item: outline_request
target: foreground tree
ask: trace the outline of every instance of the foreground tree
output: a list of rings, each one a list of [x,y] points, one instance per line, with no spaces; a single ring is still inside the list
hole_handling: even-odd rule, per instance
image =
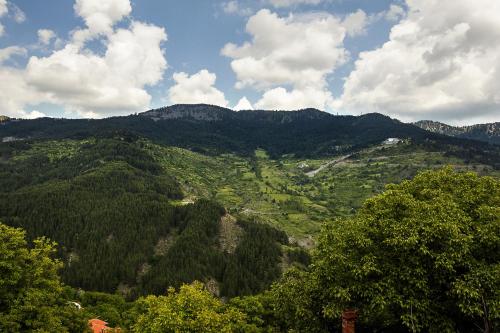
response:
[[[25,232],[20,229],[12,228],[0,223],[0,332],[82,332],[86,327],[82,318],[66,305],[61,296],[62,287],[57,273],[61,266],[60,262],[52,258],[55,251],[55,244],[44,238],[34,240],[32,248],[28,248],[28,244],[25,238]]]
[[[356,216],[326,227],[320,239],[312,270],[322,294],[323,314],[326,318],[338,319],[342,310],[350,307],[360,309],[361,318],[388,331],[408,330],[414,332],[436,332],[475,331],[492,332],[494,324],[500,319],[500,182],[490,177],[479,177],[473,173],[456,173],[450,167],[438,171],[421,173],[411,181],[405,181],[399,185],[390,185],[384,193],[368,200]]]
[[[195,282],[191,285],[183,285],[177,293],[174,288],[170,288],[166,296],[149,296],[138,300],[136,306],[137,318],[133,327],[133,332],[150,333],[179,332],[256,332],[257,328],[253,325],[247,324],[246,319],[246,315],[233,307],[227,306],[204,289],[203,284]]]
[[[333,320],[329,320],[322,315],[322,305],[321,301],[323,292],[318,284],[313,272],[307,271],[303,271],[297,268],[293,268],[285,273],[279,281],[273,284],[270,292],[273,309],[274,321],[279,327],[281,331],[292,332],[327,332],[331,330],[338,329],[340,325],[338,318]]]

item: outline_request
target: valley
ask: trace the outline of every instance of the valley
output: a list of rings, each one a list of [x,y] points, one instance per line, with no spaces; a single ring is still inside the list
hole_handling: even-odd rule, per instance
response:
[[[311,246],[323,223],[353,214],[366,199],[382,191],[386,184],[400,182],[405,179],[410,179],[419,171],[438,168],[452,164],[457,170],[473,170],[481,174],[500,176],[500,172],[491,166],[479,163],[468,163],[459,158],[449,156],[443,151],[430,152],[407,143],[391,146],[382,145],[333,160],[325,158],[303,159],[286,156],[280,159],[273,159],[263,150],[256,150],[253,158],[245,158],[228,154],[212,157],[203,155],[179,148],[164,147],[149,143],[146,147],[167,172],[178,179],[187,197],[193,200],[202,197],[208,197],[220,202],[233,214],[250,217],[283,230],[302,245]]]
[[[0,0],[0,333],[500,333],[500,0],[146,0]]]
[[[115,326],[129,326],[128,316],[134,317],[145,295],[179,295],[170,288],[206,293],[204,297],[230,302],[226,305],[250,315],[254,305],[259,307],[257,324],[309,327],[307,319],[288,324],[289,311],[278,307],[294,304],[303,287],[324,289],[310,284],[311,262],[321,262],[320,251],[331,228],[340,228],[335,238],[344,233],[343,225],[370,211],[367,207],[372,198],[383,198],[388,184],[399,184],[403,188],[424,171],[435,170],[434,178],[453,172],[473,171],[476,175],[500,178],[500,146],[434,134],[380,115],[366,115],[358,117],[337,117],[311,110],[292,112],[259,112],[237,113],[219,108],[212,109],[199,106],[179,106],[142,115],[96,120],[70,120],[48,119],[6,121],[0,127],[0,138],[17,138],[0,143],[0,220],[4,225],[24,229],[28,242],[44,236],[56,242],[55,253],[62,263],[61,279],[67,286],[65,297],[88,308],[86,316],[98,317],[102,315]],[[264,319],[266,311],[272,311],[273,320]],[[273,304],[273,311],[261,308]]]
[[[405,179],[410,179],[419,171],[451,165],[458,170],[471,170],[483,175],[500,176],[500,172],[490,165],[479,163],[471,163],[438,150],[432,151],[418,145],[404,142],[394,145],[381,144],[333,159],[327,157],[308,159],[285,155],[278,159],[270,157],[264,149],[258,149],[249,157],[234,154],[206,155],[182,148],[161,145],[148,140],[140,140],[136,143],[140,149],[154,160],[164,172],[175,179],[181,189],[183,199],[168,201],[175,206],[193,203],[202,198],[210,199],[219,202],[232,214],[266,223],[283,231],[299,244],[308,247],[313,246],[315,237],[320,231],[323,223],[353,214],[366,199],[382,191],[386,184],[400,182]],[[95,139],[83,140],[36,141],[31,147],[11,159],[14,163],[43,156],[53,163],[74,156],[83,146],[97,143]]]

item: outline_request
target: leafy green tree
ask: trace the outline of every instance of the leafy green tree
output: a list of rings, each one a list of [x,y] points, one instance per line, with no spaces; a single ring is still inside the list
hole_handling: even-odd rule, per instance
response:
[[[303,332],[327,332],[329,327],[339,322],[337,318],[332,322],[322,316],[322,308],[321,299],[322,291],[318,285],[314,275],[308,271],[303,271],[297,268],[292,268],[284,274],[282,278],[277,282],[273,284],[270,292],[272,299],[273,313],[275,317],[275,321],[282,331]]]
[[[384,193],[367,201],[356,216],[327,226],[320,239],[313,265],[313,271],[318,282],[318,288],[323,291],[323,314],[330,319],[339,318],[341,311],[348,307],[359,308],[362,320],[390,331],[408,330],[414,332],[436,332],[475,331],[480,327],[482,332],[492,332],[500,317],[500,181],[490,177],[479,177],[473,173],[457,173],[448,167],[437,171],[420,173],[411,181],[405,181],[399,185],[390,185]]]
[[[245,313],[247,322],[257,328],[256,332],[280,332],[279,321],[275,315],[274,305],[274,296],[268,291],[259,294],[250,296],[236,297],[229,301],[229,305]],[[245,332],[250,332],[248,328]]]
[[[62,287],[57,273],[61,266],[60,262],[52,258],[55,251],[55,244],[44,238],[36,239],[33,243],[33,248],[28,248],[24,230],[9,227],[0,223],[0,332],[70,332],[74,330],[81,333],[84,329],[83,319],[76,316],[61,297]],[[70,327],[66,326],[70,317],[79,318],[70,323]]]
[[[74,297],[73,297],[83,308],[81,312],[84,313],[87,318],[98,318],[107,322],[109,327],[126,327],[128,323],[127,320],[127,316],[128,312],[133,305],[131,302],[126,302],[122,296],[117,294],[109,294],[98,292],[78,291]]]
[[[258,329],[256,327],[246,323],[246,316],[235,308],[226,306],[218,299],[205,290],[202,283],[195,281],[192,285],[182,285],[177,293],[174,288],[169,288],[167,296],[148,296],[137,301],[137,319],[133,326],[133,332],[149,333],[182,332],[254,332]]]

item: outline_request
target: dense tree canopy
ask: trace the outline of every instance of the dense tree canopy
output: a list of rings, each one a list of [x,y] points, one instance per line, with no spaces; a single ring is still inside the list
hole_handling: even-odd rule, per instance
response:
[[[323,292],[319,286],[315,275],[308,271],[293,268],[284,274],[278,282],[273,284],[270,293],[270,301],[273,311],[273,318],[274,324],[278,326],[281,331],[312,332],[327,332],[339,327],[339,322],[338,318],[333,318],[329,320],[323,316],[322,309],[322,298]]]
[[[191,285],[183,285],[177,293],[175,289],[171,288],[166,296],[149,296],[143,299],[137,300],[137,310],[139,314],[137,320],[133,326],[133,332],[142,333],[190,332],[205,332],[209,333],[230,332],[248,332],[255,331],[256,328],[251,325],[246,323],[246,315],[235,308],[225,305],[203,288],[203,284],[196,282]]]
[[[84,321],[66,303],[62,296],[63,289],[57,273],[61,266],[58,260],[52,259],[55,251],[53,243],[44,238],[36,239],[33,243],[33,247],[29,248],[26,240],[24,231],[6,226],[0,223],[0,332],[82,332],[86,327]]]
[[[493,325],[500,319],[500,182],[490,177],[479,177],[473,173],[455,173],[450,167],[436,172],[425,172],[399,185],[392,185],[382,194],[367,201],[361,210],[354,218],[341,221],[327,226],[321,237],[313,265],[313,275],[322,293],[322,312],[327,319],[338,318],[342,310],[349,307],[359,308],[363,321],[395,331],[404,329],[415,332],[438,332],[473,331],[478,326],[491,333]]]
[[[412,180],[389,186],[385,192],[367,201],[361,210],[353,217],[325,225],[310,265],[306,268],[293,268],[267,290],[257,295],[234,298],[225,302],[212,294],[204,283],[182,284],[198,277],[217,275],[228,295],[237,290],[246,290],[243,294],[256,292],[266,288],[277,275],[273,262],[279,259],[278,242],[285,242],[283,234],[267,226],[239,221],[240,226],[246,233],[232,256],[217,258],[218,254],[210,251],[216,246],[217,216],[224,213],[222,207],[203,199],[192,207],[185,206],[179,212],[179,244],[173,243],[171,254],[154,259],[160,264],[147,273],[156,275],[155,284],[144,286],[144,290],[163,285],[180,285],[179,289],[169,288],[166,296],[147,296],[129,304],[119,295],[79,291],[61,285],[57,272],[62,264],[53,258],[55,245],[44,238],[34,240],[31,247],[22,230],[0,224],[0,332],[83,332],[86,319],[98,317],[132,332],[333,332],[340,330],[340,313],[347,308],[358,309],[360,315],[358,325],[362,331],[409,332],[493,332],[500,326],[500,181],[490,177],[479,177],[473,173],[459,173],[447,168],[437,171],[421,173]],[[68,305],[68,301],[77,301],[84,307],[80,312]],[[182,272],[185,262],[194,269]],[[168,266],[182,273],[177,278]],[[197,244],[202,247],[189,248],[186,244]],[[250,242],[251,237],[259,238],[256,242]]]
[[[174,204],[173,200],[182,199],[181,187],[143,147],[144,143],[136,138],[124,135],[111,138],[90,139],[79,143],[60,142],[39,148],[24,143],[0,144],[0,217],[7,225],[25,228],[29,240],[44,235],[59,243],[58,256],[66,263],[61,272],[63,281],[73,287],[114,293],[118,289],[132,298],[150,293],[163,294],[169,286],[179,287],[183,283],[214,279],[219,283],[222,296],[246,295],[264,290],[281,274],[280,263],[282,252],[280,245],[288,242],[286,234],[266,225],[240,221],[243,232],[234,253],[225,253],[219,245],[220,221],[226,210],[214,200],[199,199],[195,204]]]
[[[365,114],[358,117],[350,116],[334,116],[328,113],[312,109],[293,112],[287,111],[270,112],[266,111],[252,111],[234,112],[227,109],[205,105],[177,105],[169,108],[156,110],[159,114],[172,111],[178,114],[198,114],[198,117],[182,116],[175,116],[170,119],[158,120],[158,115],[144,114],[135,116],[117,117],[96,120],[82,119],[56,119],[44,118],[11,122],[0,128],[0,137],[23,137],[51,139],[72,138],[80,139],[95,136],[109,136],[118,133],[134,133],[159,143],[191,149],[200,152],[215,154],[231,152],[249,156],[258,148],[265,149],[271,156],[276,157],[286,154],[311,157],[335,155],[342,151],[354,151],[383,141],[389,137],[410,138],[414,142],[428,147],[435,145],[439,149],[455,156],[466,156],[471,159],[500,167],[499,147],[479,142],[454,138],[435,134],[376,113]]]

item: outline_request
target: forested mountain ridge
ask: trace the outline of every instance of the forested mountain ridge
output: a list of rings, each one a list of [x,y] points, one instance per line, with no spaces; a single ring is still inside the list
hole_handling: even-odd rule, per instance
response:
[[[295,245],[311,246],[323,223],[354,213],[363,200],[383,190],[385,184],[412,177],[419,170],[452,164],[459,169],[472,169],[485,174],[499,174],[488,164],[470,163],[439,151],[429,152],[428,147],[407,143],[378,147],[357,153],[340,164],[332,166],[312,177],[306,175],[307,171],[328,163],[329,159],[304,159],[292,157],[272,159],[261,149],[249,157],[225,154],[217,156],[205,155],[180,148],[164,146],[132,136],[116,135],[115,137],[49,141],[41,140],[12,141],[0,144],[0,220],[10,225],[26,229],[30,239],[45,235],[59,243],[59,253],[65,265],[62,275],[64,281],[72,286],[87,289],[121,293],[133,297],[146,293],[164,293],[166,286],[199,280],[208,284],[221,296],[252,294],[264,289],[281,274],[283,268],[294,262],[307,263],[307,254]]]
[[[326,119],[331,115],[313,108],[294,111],[280,111],[250,110],[234,111],[230,109],[214,105],[200,104],[178,104],[174,105],[150,110],[139,114],[139,115],[151,118],[155,120],[180,119],[189,119],[207,121],[220,121],[224,119],[239,119],[240,121],[251,120],[263,121],[279,123],[291,122],[298,119]]]
[[[93,136],[99,137],[113,135],[117,133],[127,133],[146,138],[158,143],[185,148],[207,154],[234,153],[251,157],[256,149],[262,148],[275,159],[286,154],[306,157],[333,156],[356,151],[381,142],[390,137],[408,139],[417,144],[437,145],[446,150],[460,154],[466,151],[475,158],[490,159],[492,155],[489,151],[496,148],[480,142],[455,138],[433,133],[379,114],[367,114],[359,116],[338,116],[312,109],[297,111],[243,111],[237,112],[219,107],[200,104],[196,105],[176,105],[130,116],[101,119],[55,119],[47,118],[10,122],[0,128],[0,138],[63,139],[67,138],[82,139]]]
[[[24,228],[28,241],[45,236],[58,243],[57,255],[62,261],[61,280],[69,286],[52,309],[63,309],[61,323],[70,317],[78,326],[70,332],[81,332],[82,319],[98,317],[130,331],[143,332],[143,324],[153,323],[167,331],[170,324],[159,320],[156,309],[173,307],[173,324],[187,312],[228,319],[230,323],[219,323],[215,332],[235,321],[244,328],[228,331],[273,332],[288,331],[323,332],[338,329],[340,312],[350,305],[343,285],[353,283],[354,305],[363,311],[359,327],[367,331],[390,327],[395,332],[405,331],[407,304],[423,301],[424,309],[412,308],[428,327],[426,301],[441,298],[446,306],[431,311],[469,332],[480,314],[475,312],[465,321],[456,304],[469,304],[469,299],[453,296],[442,286],[454,286],[454,274],[477,262],[480,284],[486,286],[486,302],[494,301],[495,271],[483,271],[484,257],[496,264],[496,223],[497,185],[491,185],[500,175],[500,146],[432,133],[378,114],[369,114],[357,117],[333,116],[313,109],[294,112],[247,111],[237,112],[215,107],[182,105],[137,115],[96,120],[39,119],[9,121],[0,126],[0,221],[8,226]],[[463,255],[442,284],[416,279],[416,285],[432,286],[432,292],[422,300],[400,288],[422,267],[436,273],[434,261],[428,259],[428,250],[420,251],[420,239],[437,251],[435,258],[440,264],[443,241],[456,234],[454,224],[461,224],[460,230],[472,231],[468,223],[477,217],[493,231],[478,228],[478,242],[461,234],[449,244],[454,246],[468,239],[465,251],[482,240],[493,249],[474,253],[480,260]],[[373,280],[387,277],[396,284],[387,287],[397,293],[382,292]],[[420,237],[401,241],[397,221],[407,221],[406,234]],[[413,189],[408,181],[423,170],[440,169],[447,164],[451,167],[419,176]],[[379,242],[389,229],[395,233],[390,243]],[[384,268],[387,261],[392,265],[382,274],[375,274],[371,267]],[[477,175],[456,173],[451,169],[485,175],[478,186]],[[387,231],[376,223],[380,216],[386,217]],[[67,304],[79,301],[85,310],[78,311]],[[381,298],[391,306],[390,312],[378,303]],[[364,252],[369,237],[373,254]],[[450,246],[449,257],[454,263],[457,257]],[[491,195],[486,207],[476,205]],[[470,218],[456,209],[471,211]],[[401,253],[400,260],[386,253]],[[392,200],[395,188],[402,194]],[[52,304],[41,298],[36,304]],[[16,310],[15,297],[9,308]],[[3,228],[16,235],[22,232]],[[374,225],[360,224],[365,219]],[[416,217],[406,216],[407,209]],[[405,295],[403,307],[399,296]],[[435,208],[441,212],[436,220]]]
[[[455,137],[471,139],[488,142],[495,144],[500,144],[500,122],[481,124],[466,126],[452,126],[439,122],[428,120],[422,120],[414,123],[416,126],[434,133],[437,133]]]

